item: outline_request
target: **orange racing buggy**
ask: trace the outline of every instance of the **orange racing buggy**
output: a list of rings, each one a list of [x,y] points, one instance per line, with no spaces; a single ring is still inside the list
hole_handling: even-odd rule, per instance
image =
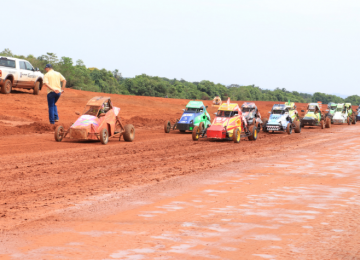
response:
[[[110,137],[111,138],[117,138],[121,139],[121,136],[124,136],[124,140],[131,142],[134,140],[135,134],[134,126],[130,124],[123,126],[118,115],[121,109],[113,106],[110,97],[94,97],[86,105],[83,113],[71,127],[66,132],[61,125],[56,128],[55,133],[55,140],[60,143],[64,137],[68,136],[72,139],[85,140],[99,140],[103,144],[107,144]]]
[[[248,125],[246,120],[243,115],[237,103],[230,103],[230,99],[228,99],[227,103],[223,103],[220,107],[210,127],[206,129],[202,129],[198,126],[194,127],[192,135],[193,140],[196,141],[201,137],[206,137],[212,139],[217,139],[232,140],[236,143],[240,142],[241,137],[247,137],[251,140],[256,140],[258,135],[259,130],[255,124]]]

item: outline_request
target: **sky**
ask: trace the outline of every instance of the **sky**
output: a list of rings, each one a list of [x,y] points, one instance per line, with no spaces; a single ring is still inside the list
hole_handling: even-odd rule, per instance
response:
[[[309,93],[320,92],[347,95],[360,94],[360,0],[182,0],[60,0],[14,0],[1,2],[2,16],[2,39],[0,45],[0,51],[8,47],[14,54],[39,56],[51,51],[60,57],[65,56],[74,60],[82,59],[87,67],[104,68],[111,71],[118,69],[124,77],[132,77],[142,74],[187,80],[192,82],[206,80],[227,85],[233,84],[246,85],[254,84],[264,89],[284,88],[288,90]]]

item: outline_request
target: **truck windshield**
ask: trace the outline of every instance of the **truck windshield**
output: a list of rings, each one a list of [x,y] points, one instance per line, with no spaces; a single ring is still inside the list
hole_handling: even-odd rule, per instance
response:
[[[14,60],[10,60],[5,58],[0,58],[0,66],[12,68],[15,68],[16,67],[15,62]]]
[[[83,115],[99,116],[98,115],[98,113],[100,109],[100,106],[94,106],[86,105],[86,106],[84,110]]]

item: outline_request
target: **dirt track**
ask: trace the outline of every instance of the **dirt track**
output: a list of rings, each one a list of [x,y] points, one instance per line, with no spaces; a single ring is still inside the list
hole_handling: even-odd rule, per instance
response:
[[[181,110],[188,101],[157,98],[110,95],[115,105],[121,108],[120,115],[126,123],[133,123],[136,128],[135,142],[129,143],[112,140],[105,147],[98,142],[81,142],[65,141],[56,144],[47,121],[47,110],[45,93],[35,96],[20,92],[7,95],[0,95],[0,154],[1,158],[0,173],[0,227],[3,245],[0,249],[5,253],[10,254],[18,251],[19,246],[27,245],[22,239],[24,235],[37,234],[34,230],[47,226],[64,227],[67,223],[81,219],[99,218],[132,208],[121,198],[127,194],[135,194],[131,201],[143,201],[150,198],[155,202],[160,193],[169,192],[169,187],[175,190],[182,187],[181,180],[191,179],[189,187],[198,181],[206,179],[223,172],[233,172],[240,169],[258,170],[268,174],[268,167],[273,165],[273,161],[279,158],[287,160],[297,168],[302,166],[296,159],[299,153],[305,156],[307,152],[327,152],[328,144],[335,143],[341,148],[345,132],[352,141],[359,137],[359,125],[350,125],[334,126],[329,129],[312,128],[303,129],[302,134],[268,134],[261,132],[257,141],[253,142],[243,139],[239,145],[229,142],[211,142],[204,140],[193,142],[190,134],[181,134],[177,132],[163,133],[162,126],[165,119],[174,119],[181,115]],[[60,100],[59,107],[61,123],[68,127],[78,117],[74,112],[81,112],[85,103],[96,94],[87,92],[68,90]],[[270,110],[274,102],[256,102],[263,116]],[[264,184],[273,180],[269,177],[254,186],[252,195],[261,193]],[[291,181],[287,176],[283,179],[276,177],[273,183]],[[311,185],[307,182],[303,183],[300,178],[294,185]],[[329,185],[337,185],[337,179],[329,180]],[[325,166],[329,157],[321,157]],[[75,259],[83,259],[80,254],[71,257]],[[262,165],[257,169],[251,169],[255,164]],[[299,104],[298,109],[304,108],[306,104]],[[56,255],[52,255],[44,259],[53,259]],[[229,254],[229,259],[238,259]],[[210,113],[216,112],[210,108]]]

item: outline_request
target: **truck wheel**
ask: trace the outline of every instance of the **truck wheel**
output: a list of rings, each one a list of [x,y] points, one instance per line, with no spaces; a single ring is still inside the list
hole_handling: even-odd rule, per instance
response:
[[[296,121],[294,122],[295,128],[295,133],[301,133],[301,122],[300,121]]]
[[[135,129],[133,125],[131,124],[127,124],[129,125],[125,125],[124,130],[125,128],[124,139],[124,140],[128,142],[132,142],[134,140],[135,136]]]
[[[38,80],[35,84],[33,91],[34,96],[35,95],[38,95],[39,93],[40,87],[40,83]]]
[[[347,122],[349,126],[351,123],[350,119],[351,118],[347,117]]]
[[[12,84],[11,80],[7,79],[6,81],[5,79],[4,85],[2,87],[1,92],[4,94],[9,94],[11,92],[12,88]]]
[[[356,124],[356,116],[353,116],[352,119],[352,124]]]
[[[267,130],[267,125],[268,119],[264,119],[263,124],[262,130],[265,132],[269,132]]]
[[[292,124],[290,123],[288,123],[286,129],[286,131],[290,136],[292,132]]]
[[[164,131],[165,133],[169,133],[171,128],[171,124],[170,121],[165,121],[164,124]]]
[[[258,132],[258,130],[256,126],[255,125],[251,125],[253,126],[250,126],[249,130],[251,135],[247,138],[251,141],[253,141],[257,140]]]
[[[64,134],[64,130],[63,126],[59,125],[61,126],[57,126],[55,130],[54,136],[56,141],[59,142],[61,142],[63,138]]]
[[[238,128],[236,128],[235,130],[234,128],[233,139],[234,143],[240,143],[241,138],[241,134]],[[253,127],[255,126],[250,126]],[[256,127],[255,128],[256,130]]]
[[[192,132],[192,137],[193,141],[198,141],[199,138],[201,133],[199,126],[195,126]]]
[[[325,126],[326,128],[330,128],[331,126],[331,119],[328,117],[327,117],[325,122]]]
[[[324,129],[325,128],[325,124],[324,120],[321,120],[320,123],[321,129]]]
[[[100,132],[100,140],[102,144],[106,145],[108,142],[109,138],[109,134],[107,129],[105,128],[103,128]]]

